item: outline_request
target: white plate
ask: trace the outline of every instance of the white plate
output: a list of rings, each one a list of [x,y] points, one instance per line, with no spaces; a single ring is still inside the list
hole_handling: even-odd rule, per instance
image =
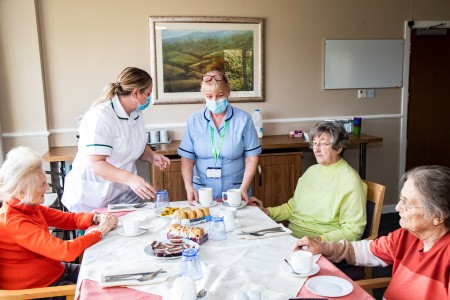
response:
[[[311,292],[321,296],[330,297],[339,297],[347,295],[351,293],[353,289],[352,284],[348,281],[339,277],[333,276],[317,276],[310,279],[306,282],[306,288]]]
[[[171,218],[173,217],[173,213],[172,215],[162,216],[161,217],[161,212],[165,209],[163,208],[155,208],[157,209],[153,210],[153,213],[157,216],[163,218]],[[183,207],[179,207],[180,209]]]
[[[299,277],[305,277],[313,275],[318,273],[320,269],[320,267],[317,263],[313,263],[313,266],[311,271],[307,273],[301,274],[295,274],[293,273],[291,268],[287,264],[287,263],[283,261],[283,262],[280,266],[281,270],[287,273],[292,276]]]
[[[246,206],[246,202],[242,200],[240,205],[238,206],[230,206],[227,202],[223,202],[223,206],[228,207],[233,207],[237,209],[240,209]]]
[[[195,205],[193,206],[200,207],[212,207],[216,205],[217,205],[217,201],[216,200],[212,200],[214,201],[208,206],[205,206],[200,203],[197,201],[196,200],[193,204]]]
[[[148,255],[154,257],[158,259],[165,260],[169,260],[181,258],[181,254],[180,256],[164,257],[158,257],[154,255],[153,250],[151,246],[151,244],[150,244],[144,248],[144,252]],[[190,245],[194,248],[199,249],[199,244],[195,242],[188,239],[183,239],[183,242]],[[167,240],[156,240],[159,242],[165,243],[169,243],[171,241]]]
[[[142,234],[146,232],[147,232],[147,230],[141,229],[136,233],[126,233],[123,228],[119,228],[117,232],[119,235],[124,236],[130,237],[135,236],[141,235]]]
[[[236,229],[241,227],[241,224],[236,222],[235,223],[235,227],[233,228],[227,229],[227,232],[231,232],[235,230]]]

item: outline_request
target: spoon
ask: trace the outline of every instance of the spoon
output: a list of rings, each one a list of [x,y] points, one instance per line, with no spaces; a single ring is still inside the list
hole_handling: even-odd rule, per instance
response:
[[[197,294],[197,298],[195,299],[200,299],[204,297],[207,293],[207,290],[205,288],[201,289]]]
[[[291,269],[293,274],[298,275],[302,275],[299,273],[295,272],[293,268],[290,263],[289,263],[287,259],[284,259],[284,261],[288,264]]]

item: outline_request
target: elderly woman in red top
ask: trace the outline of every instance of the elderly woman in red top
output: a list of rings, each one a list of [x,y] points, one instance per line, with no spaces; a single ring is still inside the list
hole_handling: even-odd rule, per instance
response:
[[[111,215],[103,215],[91,213],[67,213],[41,205],[44,201],[44,195],[49,186],[46,181],[46,176],[42,166],[42,159],[37,153],[27,147],[18,147],[9,152],[5,161],[0,170],[0,200],[4,202],[0,210],[0,289],[14,289],[33,288],[76,283],[79,269],[79,265],[62,262],[72,261],[76,258],[88,247],[100,241],[102,237],[117,225],[117,218]],[[98,228],[90,233],[70,241],[64,241],[51,235],[49,231],[49,226],[64,229],[86,229],[93,224],[98,224]]]
[[[405,176],[406,181],[400,194],[400,199],[396,207],[401,217],[400,222],[401,228],[389,234],[372,241],[364,241],[350,242],[346,241],[334,242],[322,242],[306,237],[298,240],[294,247],[294,251],[298,250],[307,245],[312,253],[321,253],[332,261],[339,261],[345,259],[349,264],[369,266],[383,266],[392,265],[392,279],[384,295],[384,299],[390,300],[417,299],[450,299],[450,168],[442,166],[422,166],[409,171]]]

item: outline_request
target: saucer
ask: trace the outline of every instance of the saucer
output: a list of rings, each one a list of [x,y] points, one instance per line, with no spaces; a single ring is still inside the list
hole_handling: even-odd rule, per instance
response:
[[[147,230],[141,229],[136,233],[126,233],[123,228],[119,228],[117,232],[119,235],[124,236],[130,237],[135,236],[141,235],[142,234],[146,232],[147,232]]]
[[[306,288],[311,292],[318,295],[328,297],[341,297],[350,294],[353,290],[352,284],[348,281],[342,278],[334,276],[317,276],[310,279],[306,282]]]
[[[214,201],[208,206],[205,206],[200,203],[199,201],[195,201],[193,204],[195,205],[193,206],[200,207],[212,207],[216,205],[217,205],[217,201],[216,200],[212,200]]]
[[[235,225],[234,228],[226,229],[227,232],[231,232],[235,230],[236,229],[241,227],[241,224],[236,222],[235,221]]]
[[[223,206],[228,207],[232,207],[238,209],[240,209],[246,206],[246,202],[242,200],[239,206],[231,206],[226,202],[224,200],[223,205]]]
[[[320,267],[317,263],[313,263],[313,266],[311,271],[307,273],[299,274],[298,275],[293,273],[292,274],[292,270],[288,264],[287,266],[287,263],[283,261],[283,262],[280,266],[282,271],[289,274],[289,275],[297,277],[305,277],[313,275],[319,272],[320,268]]]

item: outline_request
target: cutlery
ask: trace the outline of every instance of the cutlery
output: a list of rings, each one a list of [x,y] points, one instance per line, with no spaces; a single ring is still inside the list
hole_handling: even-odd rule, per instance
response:
[[[105,282],[115,281],[124,280],[131,280],[138,279],[144,276],[152,275],[158,271],[153,271],[155,272],[147,272],[137,273],[127,274],[113,275],[105,276],[104,278]],[[166,271],[162,271],[159,273],[167,273]]]
[[[255,231],[247,232],[243,230],[242,229],[242,233],[238,233],[237,235],[249,234],[253,234],[263,232],[282,232],[285,230],[281,227],[275,227],[273,228],[269,228]]]
[[[195,299],[200,299],[204,297],[207,293],[207,290],[205,288],[201,289],[197,294],[197,298]]]
[[[144,207],[147,203],[139,203],[135,204],[131,204],[115,205],[114,206],[112,205],[108,208],[111,210],[121,209],[130,208],[140,208]]]
[[[142,277],[137,280],[139,281],[146,281],[154,279],[157,275],[163,271],[163,269],[159,269],[159,270],[155,272],[152,274],[147,275],[143,276]]]
[[[299,273],[295,272],[293,268],[290,263],[289,263],[287,259],[284,259],[284,261],[288,264],[292,271],[292,273],[298,275],[302,275]]]
[[[273,233],[284,232],[283,230],[279,231],[270,231],[266,232],[252,233],[248,233],[248,235],[255,236],[259,237],[269,233]]]

